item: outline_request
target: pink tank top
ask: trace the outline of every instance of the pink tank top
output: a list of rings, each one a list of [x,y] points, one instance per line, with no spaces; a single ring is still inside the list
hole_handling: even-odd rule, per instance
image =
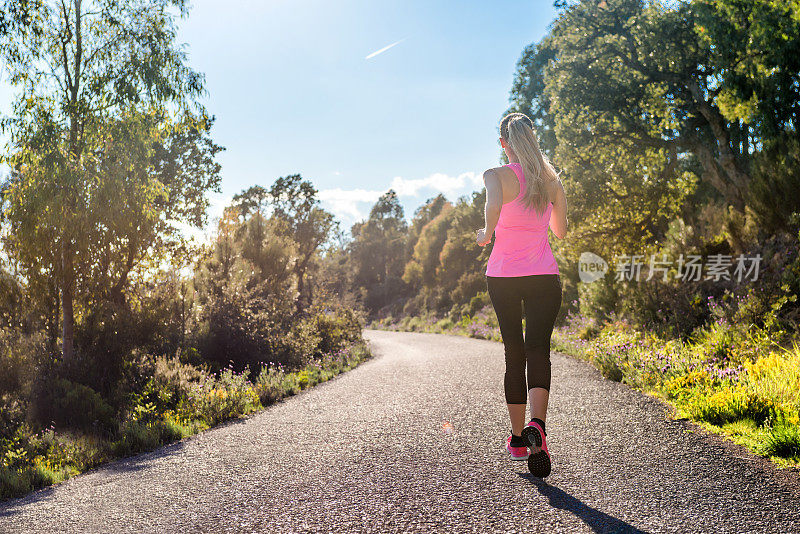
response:
[[[514,200],[503,205],[495,231],[495,241],[487,265],[486,276],[499,277],[513,277],[540,274],[559,274],[558,266],[551,250],[548,238],[548,228],[553,205],[549,203],[541,216],[534,210],[529,210],[522,204],[522,197],[525,190],[525,181],[522,167],[518,162],[505,165],[513,170],[520,182],[520,192]]]

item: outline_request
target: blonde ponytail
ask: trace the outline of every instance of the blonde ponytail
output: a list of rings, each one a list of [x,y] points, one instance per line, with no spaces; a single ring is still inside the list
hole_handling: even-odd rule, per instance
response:
[[[502,138],[506,141],[517,156],[523,169],[526,185],[521,201],[526,208],[535,210],[539,215],[544,212],[550,200],[545,183],[558,178],[557,173],[548,159],[540,150],[538,141],[531,119],[523,113],[511,113],[502,119],[500,129]]]

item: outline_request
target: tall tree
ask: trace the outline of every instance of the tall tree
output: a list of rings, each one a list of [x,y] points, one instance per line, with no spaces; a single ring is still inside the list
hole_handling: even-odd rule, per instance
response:
[[[403,280],[415,289],[420,288],[434,289],[437,281],[437,269],[440,264],[440,255],[447,237],[447,233],[452,221],[452,215],[453,205],[447,201],[436,216],[422,227],[419,237],[414,247],[412,256],[404,271]]]
[[[367,310],[372,314],[393,303],[403,296],[405,285],[401,279],[405,260],[402,247],[406,239],[407,227],[402,207],[395,191],[390,189],[380,197],[372,208],[368,219],[354,224],[351,230],[353,241],[347,246],[353,267],[353,285]]]
[[[440,193],[434,197],[430,198],[415,210],[409,226],[405,246],[406,262],[412,257],[414,248],[421,234],[423,227],[436,217],[441,212],[445,205],[449,203],[444,195]]]
[[[624,246],[659,236],[692,186],[696,174],[728,204],[743,211],[752,177],[751,155],[770,130],[796,129],[798,79],[796,65],[800,42],[796,3],[764,1],[751,2],[719,1],[652,2],[643,0],[584,0],[564,5],[546,38],[524,50],[512,91],[512,109],[527,112],[539,122],[544,145],[567,175],[565,182],[579,228],[575,235],[585,245],[613,234],[613,242]]]
[[[297,303],[297,314],[301,312],[314,296],[308,294],[311,286],[306,284],[306,280],[311,260],[335,232],[338,224],[332,214],[319,207],[317,192],[310,181],[302,179],[301,175],[295,174],[280,178],[271,186],[269,193],[274,210],[273,217],[277,224],[277,228],[284,235],[291,237],[297,245],[297,257],[292,268],[296,276],[298,296]]]
[[[19,207],[20,225],[31,229],[33,240],[18,241],[17,246],[31,251],[54,247],[58,257],[54,268],[61,294],[62,350],[65,359],[72,359],[75,318],[74,301],[77,276],[76,264],[85,260],[92,214],[89,210],[91,183],[99,178],[96,156],[102,152],[103,131],[110,118],[122,116],[132,105],[142,109],[186,108],[203,91],[203,77],[187,66],[185,52],[175,44],[175,19],[187,13],[185,0],[124,0],[113,2],[94,0],[41,0],[31,7],[30,24],[16,27],[2,39],[2,51],[11,81],[19,90],[12,119],[7,121],[15,154],[11,163],[21,170],[22,179],[14,186],[12,201],[28,203]]]

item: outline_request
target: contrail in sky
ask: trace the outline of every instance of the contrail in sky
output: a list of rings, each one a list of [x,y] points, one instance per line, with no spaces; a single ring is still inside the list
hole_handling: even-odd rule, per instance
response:
[[[384,52],[406,40],[406,38],[404,38],[400,40],[373,52],[366,56],[365,59],[369,59],[374,57]]]

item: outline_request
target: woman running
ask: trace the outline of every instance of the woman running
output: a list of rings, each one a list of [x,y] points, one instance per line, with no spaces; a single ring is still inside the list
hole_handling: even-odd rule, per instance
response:
[[[485,228],[477,230],[477,243],[482,246],[488,245],[494,232],[495,240],[485,273],[489,295],[497,317],[504,346],[506,367],[504,379],[504,390],[512,431],[506,442],[506,449],[514,460],[528,460],[529,471],[537,477],[545,477],[551,472],[551,462],[546,443],[545,425],[551,377],[550,340],[555,320],[561,305],[562,292],[559,270],[548,241],[548,226],[558,238],[564,238],[567,228],[565,192],[557,174],[545,155],[541,152],[531,119],[523,113],[513,113],[504,117],[500,125],[500,141],[510,164],[487,170],[484,175],[487,196],[485,207]],[[532,419],[525,425],[526,403],[529,399]],[[526,320],[525,334],[523,339],[522,322],[523,306]]]

